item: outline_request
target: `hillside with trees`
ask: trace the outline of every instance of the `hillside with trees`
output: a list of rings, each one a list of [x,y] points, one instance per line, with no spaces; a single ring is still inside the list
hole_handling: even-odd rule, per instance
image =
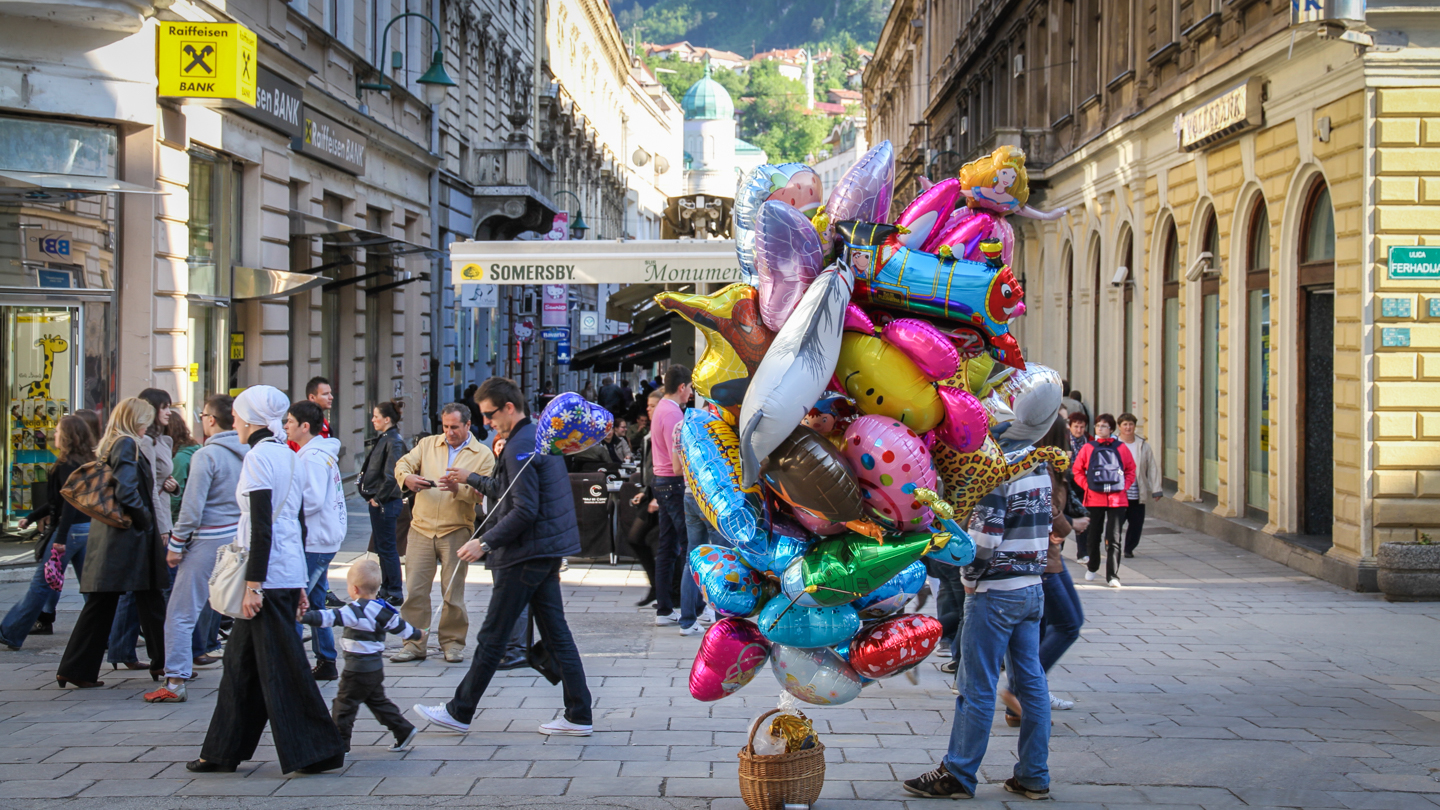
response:
[[[622,31],[629,35],[635,30],[643,41],[667,43],[685,40],[710,47],[734,52],[746,57],[772,49],[798,47],[805,43],[831,40],[846,34],[868,48],[873,48],[893,0],[752,0],[616,0],[614,8]]]

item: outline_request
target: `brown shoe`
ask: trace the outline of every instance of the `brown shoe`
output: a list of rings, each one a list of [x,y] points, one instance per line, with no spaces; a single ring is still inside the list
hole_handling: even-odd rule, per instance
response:
[[[194,667],[204,667],[213,665],[219,663],[222,659],[218,657],[214,657],[207,655],[202,655],[202,656],[195,658],[192,663]]]

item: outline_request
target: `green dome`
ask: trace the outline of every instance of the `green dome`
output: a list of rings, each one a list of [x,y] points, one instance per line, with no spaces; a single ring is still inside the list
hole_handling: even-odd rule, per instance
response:
[[[711,77],[713,71],[707,59],[704,77],[689,88],[682,101],[683,116],[687,120],[734,120],[734,104],[727,90]]]

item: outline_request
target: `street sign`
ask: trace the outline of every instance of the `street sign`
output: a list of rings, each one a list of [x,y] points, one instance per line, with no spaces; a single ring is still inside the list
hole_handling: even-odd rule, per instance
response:
[[[158,95],[174,97],[232,99],[253,107],[256,103],[258,74],[256,35],[240,23],[162,22],[157,29],[157,65]]]
[[[498,289],[497,285],[481,284],[463,284],[456,287],[458,299],[461,306],[467,308],[493,308],[498,306]]]
[[[599,333],[599,328],[600,318],[598,312],[588,311],[584,311],[579,314],[579,334],[583,336],[597,336]]]
[[[566,336],[557,343],[556,360],[557,365],[568,365],[571,360],[571,347],[568,335],[568,330],[566,330]]]
[[[1393,280],[1440,279],[1440,246],[1404,246],[1390,248],[1388,258],[1388,277]]]
[[[564,326],[568,324],[568,289],[566,285],[548,285],[542,285],[542,326],[549,327]]]
[[[562,327],[545,328],[541,333],[542,339],[549,341],[568,341],[569,329]]]

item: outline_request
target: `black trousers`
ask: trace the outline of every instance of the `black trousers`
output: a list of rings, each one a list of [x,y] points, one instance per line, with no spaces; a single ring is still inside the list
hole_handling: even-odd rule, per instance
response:
[[[656,583],[665,583],[667,587],[662,588],[657,585],[656,604],[657,615],[664,616],[672,612],[677,603],[672,598],[672,588],[678,588],[685,563],[683,557],[688,538],[683,501],[685,486],[683,477],[656,476],[652,489],[659,504],[659,519],[660,535],[655,554]]]
[[[369,672],[353,672],[345,669],[340,675],[337,694],[332,706],[332,718],[345,744],[345,749],[349,751],[353,726],[361,704],[368,707],[378,721],[393,733],[398,743],[403,742],[414,728],[401,711],[386,695],[384,689],[384,671],[381,669]]]
[[[463,723],[470,723],[478,705],[505,654],[514,625],[521,611],[528,605],[538,629],[561,669],[565,716],[571,723],[592,725],[592,697],[587,685],[581,658],[565,618],[559,576],[560,558],[537,559],[492,571],[494,581],[491,598],[484,621],[477,635],[477,649],[467,673],[446,709],[453,719]]]
[[[123,594],[119,592],[90,593],[73,629],[56,674],[72,681],[98,681],[100,669],[108,643],[119,600]],[[144,636],[151,667],[163,670],[165,657],[164,630],[166,604],[163,593],[159,589],[133,592],[134,598]]]
[[[1124,549],[1127,554],[1132,554],[1138,546],[1143,528],[1146,512],[1146,506],[1142,495],[1142,500],[1130,500],[1125,512],[1126,530],[1124,544]]]
[[[285,774],[307,766],[342,764],[346,746],[328,711],[312,674],[295,623],[301,589],[267,589],[261,610],[252,620],[236,619],[225,649],[223,674],[218,690],[216,707],[200,754],[205,761],[235,765],[252,758],[268,721],[281,768]]]
[[[1088,530],[1089,560],[1087,567],[1090,572],[1099,571],[1102,535],[1104,544],[1106,580],[1117,578],[1121,562],[1121,546],[1119,536],[1119,525],[1127,509],[1123,507],[1088,507],[1091,515],[1091,522]]]

